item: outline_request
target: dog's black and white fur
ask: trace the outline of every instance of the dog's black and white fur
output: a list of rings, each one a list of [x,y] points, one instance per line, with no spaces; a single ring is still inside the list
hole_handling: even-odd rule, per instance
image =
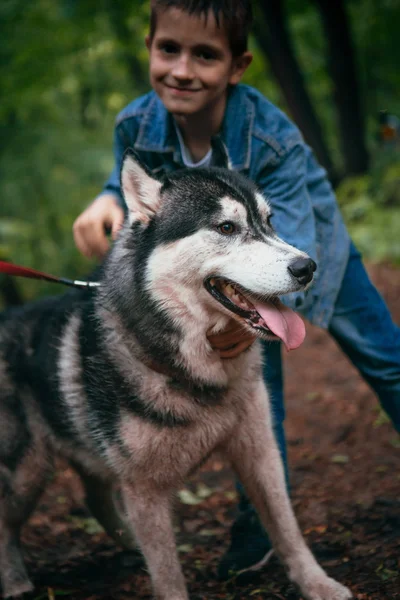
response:
[[[262,304],[280,313],[280,324],[287,314],[276,296],[303,289],[311,280],[315,265],[305,254],[279,240],[270,226],[268,204],[252,184],[239,175],[224,169],[186,170],[167,177],[162,183],[152,178],[133,156],[125,157],[121,183],[130,215],[102,268],[99,288],[92,292],[76,291],[3,314],[0,318],[0,576],[4,598],[16,597],[32,588],[19,549],[19,530],[33,508],[51,470],[54,452],[68,457],[83,479],[90,509],[109,533],[128,548],[137,542],[147,562],[157,600],[186,600],[188,596],[176,550],[171,518],[172,497],[187,475],[215,449],[227,456],[246,488],[291,579],[307,600],[344,600],[351,597],[349,590],[324,574],[304,542],[288,499],[281,461],[272,430],[268,397],[262,378],[260,349],[257,343],[235,359],[223,360],[207,341],[207,333],[222,331],[232,317],[268,340],[276,337],[256,308]],[[117,488],[122,490],[124,511],[114,497]],[[287,316],[290,327],[298,322]]]

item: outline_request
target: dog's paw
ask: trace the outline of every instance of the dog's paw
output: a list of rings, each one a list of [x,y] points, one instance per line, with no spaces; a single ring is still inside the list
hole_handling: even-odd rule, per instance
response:
[[[19,582],[6,585],[5,586],[3,582],[3,593],[4,599],[10,600],[13,599],[18,599],[23,598],[25,594],[31,593],[34,589],[33,584],[29,580],[25,580]]]
[[[301,589],[302,593],[307,600],[349,600],[354,597],[349,589],[330,577],[323,577],[323,578],[312,581]]]

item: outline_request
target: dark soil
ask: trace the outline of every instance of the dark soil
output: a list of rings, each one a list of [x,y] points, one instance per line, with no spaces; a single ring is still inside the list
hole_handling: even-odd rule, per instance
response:
[[[302,348],[286,357],[287,430],[290,460],[293,504],[305,536],[324,568],[333,576],[349,586],[358,600],[394,600],[400,597],[400,559],[399,550],[400,528],[400,465],[399,438],[378,408],[376,399],[335,344],[324,331],[309,326],[307,339]],[[28,567],[36,586],[35,599],[53,599],[60,596],[73,600],[151,599],[148,575],[137,555],[123,552],[100,530],[83,505],[80,485],[74,473],[61,463],[58,472],[24,531],[23,540]],[[235,580],[223,584],[215,580],[216,564],[229,543],[229,528],[236,511],[236,502],[233,478],[228,468],[217,459],[211,459],[185,488],[193,494],[182,494],[176,510],[176,527],[180,555],[192,600],[243,599],[299,600],[299,595],[289,583],[281,566],[275,558],[253,581]],[[371,275],[389,304],[396,321],[400,323],[400,272],[387,264],[370,268]]]

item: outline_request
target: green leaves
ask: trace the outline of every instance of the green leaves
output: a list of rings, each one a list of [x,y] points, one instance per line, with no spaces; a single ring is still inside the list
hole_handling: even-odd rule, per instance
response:
[[[187,488],[184,488],[178,491],[178,496],[181,502],[185,504],[191,505],[195,505],[200,504],[203,500],[207,498],[213,494],[213,490],[209,488],[204,484],[200,482],[197,486],[195,493],[191,491]]]
[[[75,219],[100,191],[113,166],[112,138],[115,116],[123,106],[149,88],[147,77],[147,53],[143,40],[148,30],[149,3],[136,0],[55,0],[38,0],[31,4],[19,0],[1,0],[0,19],[2,29],[0,56],[0,252],[3,259],[66,276],[77,277],[89,272],[94,264],[80,257],[73,243],[72,226]],[[349,4],[369,125],[369,141],[376,162],[369,175],[345,180],[338,191],[342,209],[353,236],[368,259],[390,258],[400,261],[400,162],[395,157],[396,148],[383,150],[376,143],[377,111],[383,107],[400,116],[400,103],[398,93],[400,47],[397,40],[400,27],[400,13],[392,0],[383,0],[384,10],[372,0],[358,0]],[[331,85],[324,56],[324,37],[315,7],[311,2],[287,0],[287,11],[291,37],[304,77],[335,161],[339,167],[341,162]],[[251,48],[255,55],[253,64],[246,75],[246,82],[257,87],[274,102],[283,106],[282,93],[273,77],[266,57],[252,38]],[[43,283],[17,280],[25,299],[62,290]]]
[[[365,257],[371,260],[379,260],[388,259],[400,263],[400,162],[396,156],[395,151],[388,151],[377,158],[369,173],[365,175],[346,178],[340,185],[336,191],[344,218],[354,240]]]

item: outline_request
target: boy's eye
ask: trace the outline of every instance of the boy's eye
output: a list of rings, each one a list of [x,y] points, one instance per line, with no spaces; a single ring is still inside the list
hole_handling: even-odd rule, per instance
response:
[[[159,49],[160,50],[164,53],[167,54],[174,54],[178,52],[179,51],[178,47],[174,44],[170,42],[168,42],[160,44]]]
[[[225,235],[231,235],[236,232],[236,227],[233,223],[229,222],[225,222],[217,226],[217,230],[222,234]]]
[[[206,50],[199,50],[197,54],[199,58],[204,59],[202,60],[208,61],[215,60],[216,58],[215,54],[210,51]]]

